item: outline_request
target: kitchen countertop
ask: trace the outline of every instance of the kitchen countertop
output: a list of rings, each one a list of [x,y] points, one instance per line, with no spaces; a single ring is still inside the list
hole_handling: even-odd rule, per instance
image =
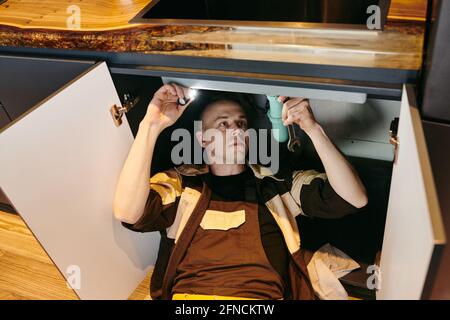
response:
[[[21,47],[84,50],[89,51],[126,52],[183,56],[299,63],[325,65],[412,70],[420,70],[422,58],[423,29],[420,25],[398,24],[388,24],[386,30],[381,32],[366,30],[313,28],[307,24],[297,29],[282,29],[224,26],[211,26],[132,24],[128,22],[152,0],[111,0],[86,1],[78,0],[48,0],[37,2],[30,0],[9,0],[0,5],[0,47]],[[71,14],[67,8],[72,5],[80,7],[80,29],[72,28],[67,22]]]

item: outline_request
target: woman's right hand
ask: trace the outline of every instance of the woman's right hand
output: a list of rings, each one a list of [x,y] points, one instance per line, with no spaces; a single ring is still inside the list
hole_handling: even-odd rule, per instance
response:
[[[161,131],[175,123],[187,107],[192,101],[192,99],[184,106],[178,104],[177,100],[189,97],[189,89],[175,84],[166,84],[157,90],[148,106],[146,115],[143,120],[143,122],[156,127]]]

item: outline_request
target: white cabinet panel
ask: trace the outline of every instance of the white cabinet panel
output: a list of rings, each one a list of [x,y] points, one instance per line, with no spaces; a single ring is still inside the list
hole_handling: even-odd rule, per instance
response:
[[[420,299],[428,273],[430,262],[436,246],[446,243],[445,236],[431,170],[425,143],[419,111],[415,105],[413,92],[411,87],[404,87],[402,101],[398,131],[398,154],[393,166],[390,196],[380,265],[381,287],[377,294],[377,299]]]
[[[106,64],[101,62],[40,104],[29,111],[0,134],[0,185],[22,217],[65,277],[70,276],[70,283],[81,286],[75,290],[82,299],[126,299],[143,279],[147,271],[155,262],[160,236],[155,233],[140,234],[127,230],[113,216],[112,205],[116,182],[133,140],[133,136],[125,118],[121,127],[115,127],[109,112],[111,106],[120,102]],[[80,270],[79,284],[74,272]]]

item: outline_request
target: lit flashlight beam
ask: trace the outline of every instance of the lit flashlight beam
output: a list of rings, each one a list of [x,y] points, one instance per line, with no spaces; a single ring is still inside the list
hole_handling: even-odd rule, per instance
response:
[[[178,98],[177,103],[182,106],[186,105],[190,101],[195,99],[198,93],[198,90],[190,88],[188,93],[188,97],[182,98]]]

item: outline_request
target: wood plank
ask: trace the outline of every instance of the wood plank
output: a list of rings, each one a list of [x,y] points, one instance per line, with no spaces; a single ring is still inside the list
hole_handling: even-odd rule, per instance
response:
[[[19,27],[55,29],[67,29],[67,19],[70,17],[71,13],[67,11],[70,6],[75,5],[80,8],[81,30],[110,30],[128,27],[128,21],[153,0],[137,0],[131,1],[109,0],[84,1],[80,0],[40,0],[38,5],[35,0],[9,0],[0,6],[0,19],[2,24]]]
[[[18,295],[27,299],[67,299],[72,300],[77,298],[76,294],[65,285],[65,280],[56,268],[50,263],[51,261],[42,262],[38,260],[9,252],[5,252],[0,258],[0,274],[2,275],[0,279],[0,292],[6,291],[14,295]]]
[[[388,19],[392,21],[417,21],[421,22],[425,21],[426,17],[427,0],[391,0],[391,4],[388,15]]]
[[[49,260],[45,252],[35,239],[31,232],[24,223],[23,220],[19,219],[17,215],[3,213],[1,216],[0,221],[0,251],[7,252],[20,256],[26,256],[34,260],[44,263],[48,263]]]

